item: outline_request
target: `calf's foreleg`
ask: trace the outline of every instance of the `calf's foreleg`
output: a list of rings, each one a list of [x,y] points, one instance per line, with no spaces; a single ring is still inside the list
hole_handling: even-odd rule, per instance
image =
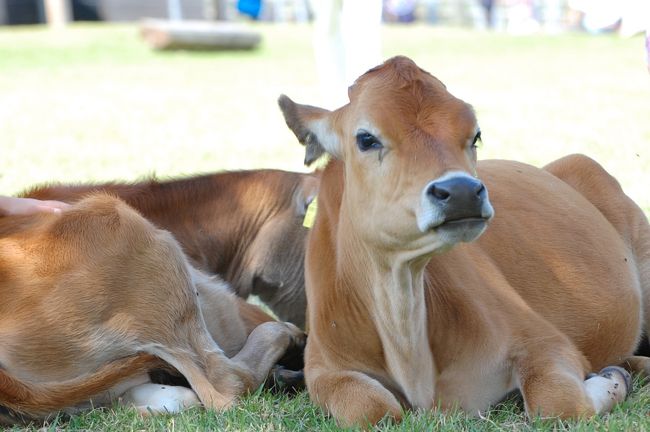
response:
[[[569,347],[564,350],[547,348],[545,354],[541,354],[534,358],[528,358],[519,364],[518,375],[527,413],[531,417],[548,417],[571,418],[587,417],[608,412],[618,403],[624,400],[631,389],[630,376],[624,369],[614,366],[606,367],[596,375],[592,375],[585,379],[585,366],[578,353]]]

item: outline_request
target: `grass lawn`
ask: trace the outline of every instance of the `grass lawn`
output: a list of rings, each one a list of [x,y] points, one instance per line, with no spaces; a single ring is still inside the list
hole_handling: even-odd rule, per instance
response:
[[[52,181],[73,182],[118,179],[133,180],[154,174],[163,177],[226,169],[269,167],[302,170],[303,151],[285,125],[275,101],[284,92],[297,101],[317,105],[321,99],[311,48],[311,27],[290,25],[258,26],[265,36],[263,46],[256,51],[213,53],[153,53],[139,41],[135,26],[75,26],[59,33],[40,28],[0,28],[0,194],[14,194],[33,184]],[[568,153],[583,152],[597,159],[620,180],[624,188],[650,215],[650,78],[645,67],[642,38],[622,39],[611,36],[562,35],[509,37],[505,35],[415,26],[397,26],[384,28],[384,54],[407,54],[447,84],[452,92],[475,106],[485,140],[479,157],[519,159],[539,166]],[[245,399],[242,405],[222,415],[193,410],[178,416],[142,419],[127,410],[97,411],[50,425],[52,430],[162,430],[336,430],[335,422],[324,417],[302,394],[292,400],[259,393]],[[516,402],[503,403],[476,420],[461,415],[411,414],[401,425],[381,424],[379,430],[650,430],[650,391],[637,383],[632,397],[609,416],[583,422],[527,421]]]
[[[30,428],[38,432],[62,430],[121,431],[125,430],[140,431],[193,431],[204,430],[227,431],[288,431],[337,431],[341,430],[331,418],[327,417],[310,402],[305,392],[291,398],[259,392],[244,399],[237,407],[222,414],[207,412],[198,408],[186,411],[178,415],[143,418],[134,411],[119,407],[113,410],[97,410],[74,417],[69,422],[56,420],[44,428]],[[528,420],[523,413],[523,408],[515,401],[502,403],[480,417],[471,418],[461,413],[449,413],[444,415],[428,413],[410,413],[399,425],[386,420],[378,425],[374,430],[392,432],[439,431],[444,432],[479,431],[585,431],[619,431],[640,432],[650,430],[648,411],[650,404],[650,392],[641,388],[637,379],[634,395],[609,414],[596,419],[568,422],[540,419]]]

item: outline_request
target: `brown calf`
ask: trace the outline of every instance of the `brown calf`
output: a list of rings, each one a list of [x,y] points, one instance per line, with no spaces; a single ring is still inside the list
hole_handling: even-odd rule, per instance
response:
[[[274,170],[256,170],[213,174],[166,181],[151,180],[132,184],[111,183],[94,185],[54,185],[31,190],[26,196],[42,199],[52,199],[73,202],[93,191],[103,191],[119,197],[158,227],[170,231],[178,241],[193,265],[203,271],[223,277],[240,297],[246,298],[252,294],[259,296],[281,320],[289,321],[304,329],[306,307],[303,264],[305,235],[307,231],[302,225],[305,208],[316,193],[317,179],[312,175]]]
[[[306,147],[306,164],[327,151],[333,158],[322,174],[316,221],[309,238],[305,265],[310,337],[306,352],[306,379],[311,398],[345,425],[375,423],[386,414],[399,418],[403,408],[425,409],[458,407],[472,414],[486,409],[512,390],[520,389],[529,415],[572,417],[605,412],[628,394],[629,375],[619,367],[608,368],[586,381],[587,373],[625,362],[637,369],[647,368],[648,358],[627,359],[633,353],[650,312],[650,226],[640,209],[623,193],[617,182],[592,160],[581,156],[568,157],[542,170],[512,161],[486,161],[476,165],[476,142],[481,136],[472,107],[448,93],[444,85],[405,57],[396,57],[361,76],[349,90],[350,103],[334,111],[296,104],[284,95],[279,101],[289,127]]]
[[[198,403],[219,410],[229,407],[237,396],[260,385],[272,367],[288,348],[304,343],[304,334],[291,324],[274,322],[258,309],[231,294],[223,282],[210,278],[189,264],[179,245],[169,233],[158,228],[120,200],[103,194],[95,194],[80,201],[60,215],[46,214],[0,218],[0,398],[0,422],[41,419],[58,410],[74,412],[91,404],[98,406],[120,398],[144,411],[175,411]],[[160,386],[149,383],[149,372],[161,368],[176,370],[188,380],[193,392],[182,387]],[[209,309],[211,314],[201,314],[201,307]]]

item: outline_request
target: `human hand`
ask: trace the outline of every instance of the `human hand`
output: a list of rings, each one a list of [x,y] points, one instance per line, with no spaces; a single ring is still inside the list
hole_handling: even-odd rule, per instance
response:
[[[43,212],[46,213],[61,213],[61,211],[69,207],[69,204],[57,201],[49,200],[46,201],[29,198],[5,197],[0,195],[0,215],[26,215]]]

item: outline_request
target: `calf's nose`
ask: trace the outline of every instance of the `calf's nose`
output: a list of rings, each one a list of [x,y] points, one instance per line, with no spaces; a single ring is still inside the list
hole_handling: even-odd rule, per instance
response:
[[[464,175],[448,178],[430,183],[426,190],[427,196],[432,203],[442,209],[445,215],[445,221],[453,220],[471,217],[481,217],[482,213],[483,202],[487,197],[487,191],[483,183],[479,179]]]

